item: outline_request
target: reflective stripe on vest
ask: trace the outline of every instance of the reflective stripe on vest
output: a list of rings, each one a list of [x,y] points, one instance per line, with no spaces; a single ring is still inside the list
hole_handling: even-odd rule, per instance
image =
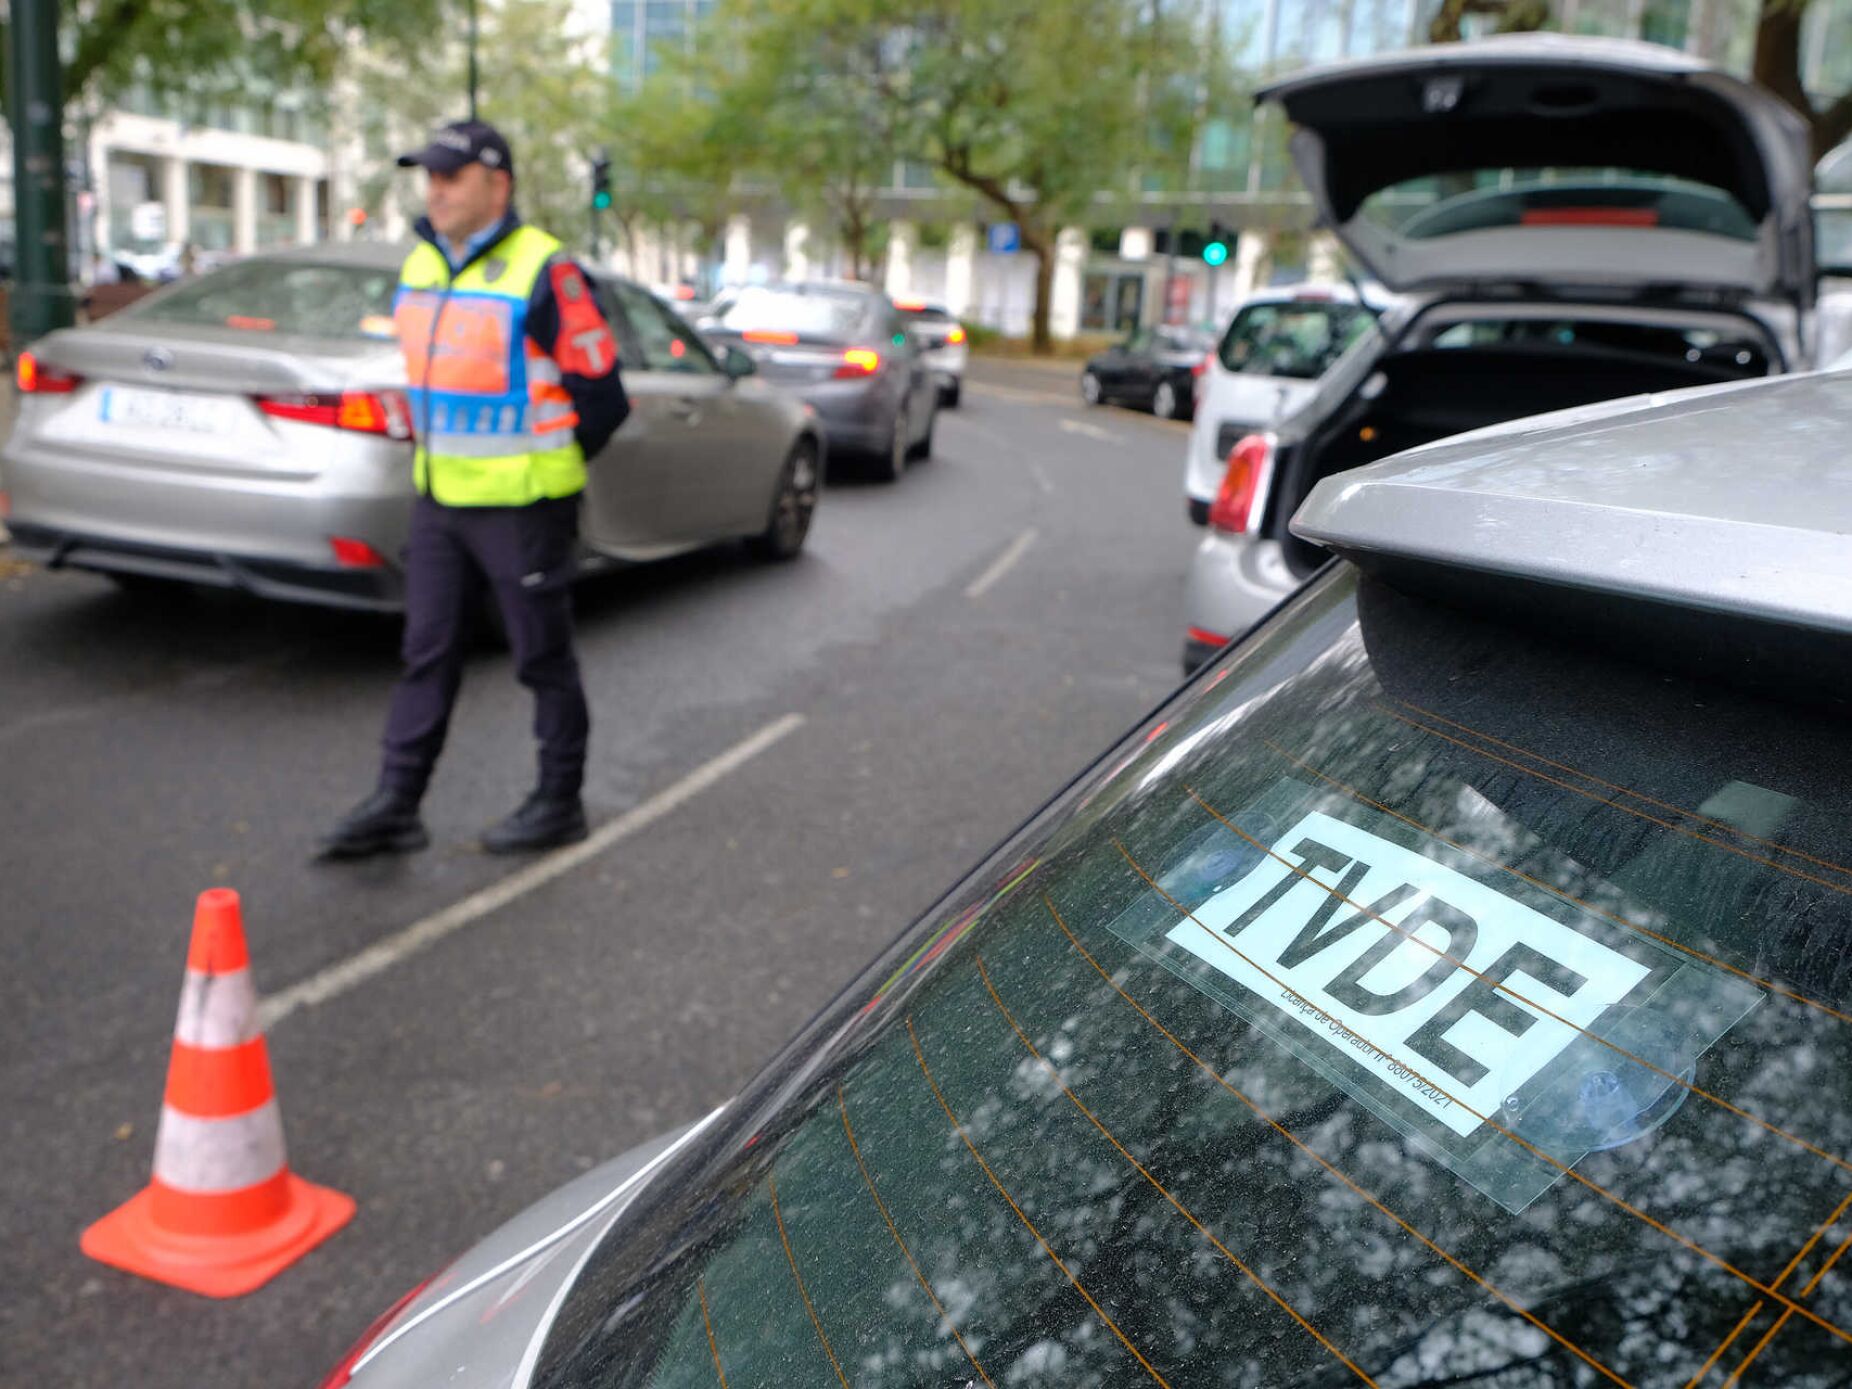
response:
[[[521,505],[580,493],[586,480],[583,454],[571,432],[578,420],[555,363],[527,334],[527,301],[561,243],[535,228],[519,227],[454,277],[438,248],[423,241],[406,257],[393,312],[405,362],[417,435],[416,484],[440,503],[457,506]]]

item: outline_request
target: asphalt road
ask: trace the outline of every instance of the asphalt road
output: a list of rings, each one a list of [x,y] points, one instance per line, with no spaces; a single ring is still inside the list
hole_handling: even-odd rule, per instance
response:
[[[1181,576],[1193,538],[1180,498],[1183,426],[1078,404],[1071,370],[983,364],[939,427],[937,454],[894,486],[833,482],[801,560],[766,569],[729,550],[615,576],[581,591],[581,652],[595,717],[587,809],[609,826],[705,767],[709,777],[654,818],[632,814],[611,847],[431,943],[315,1002],[301,986],[507,877],[512,865],[474,850],[474,833],[516,803],[532,778],[527,702],[501,653],[485,652],[473,664],[426,811],[435,845],[407,859],[333,868],[307,861],[315,832],[369,787],[397,635],[393,624],[203,593],[156,601],[122,595],[100,580],[0,562],[0,1091],[6,1218],[0,1249],[0,1385],[310,1386],[381,1307],[520,1208],[580,1170],[716,1105],[871,956],[1002,836],[1165,694],[1179,677]],[[194,894],[221,882],[241,890],[259,989],[297,1004],[268,1037],[295,1170],[358,1198],[354,1224],[254,1296],[216,1303],[120,1275],[79,1255],[78,1232],[146,1182]]]

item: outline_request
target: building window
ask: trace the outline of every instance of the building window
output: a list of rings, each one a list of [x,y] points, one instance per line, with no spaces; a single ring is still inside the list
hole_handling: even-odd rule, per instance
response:
[[[188,166],[189,240],[197,249],[208,251],[230,251],[235,245],[235,172],[231,168],[201,163],[194,163]]]
[[[296,225],[290,187],[293,180],[282,174],[265,172],[258,175],[258,200],[256,238],[259,248],[293,244],[296,240]]]

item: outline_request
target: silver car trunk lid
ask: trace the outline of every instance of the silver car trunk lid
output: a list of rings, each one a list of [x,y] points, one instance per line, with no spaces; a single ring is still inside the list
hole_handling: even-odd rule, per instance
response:
[[[84,329],[60,331],[43,339],[32,349],[44,362],[92,381],[110,381],[159,388],[254,395],[321,391],[355,386],[377,388],[403,384],[403,369],[396,341],[389,339],[336,339],[159,321],[140,322],[131,315],[107,320]]]
[[[1774,97],[1679,52],[1642,42],[1524,34],[1439,46],[1314,69],[1262,88],[1256,100],[1280,102],[1295,125],[1292,154],[1321,217],[1372,274],[1397,291],[1495,283],[1752,296],[1810,304],[1814,282],[1808,136],[1798,115]],[[1402,222],[1364,205],[1371,196],[1427,177],[1479,177],[1469,195],[1510,194],[1503,216],[1412,217]],[[1681,202],[1669,215],[1640,201],[1656,184]],[[1564,171],[1587,196],[1549,192]],[[1704,216],[1705,196],[1725,205],[1728,215]]]

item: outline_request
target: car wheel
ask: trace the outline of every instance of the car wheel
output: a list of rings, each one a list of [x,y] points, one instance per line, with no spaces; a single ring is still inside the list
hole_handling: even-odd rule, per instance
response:
[[[945,409],[959,409],[961,398],[961,380],[954,379],[943,393],[942,402]]]
[[[747,551],[756,559],[771,562],[793,559],[800,551],[805,541],[817,501],[820,479],[816,444],[809,440],[800,440],[782,469],[766,530],[745,540]]]
[[[909,457],[916,460],[925,460],[932,456],[934,429],[936,424],[937,406],[936,402],[929,408],[925,431],[917,443],[913,445],[909,451]]]
[[[893,425],[888,445],[877,460],[877,479],[886,482],[895,482],[902,476],[910,451],[909,436],[910,426],[909,413],[904,403],[898,412]]]
[[[1090,406],[1099,405],[1102,401],[1102,394],[1101,383],[1095,374],[1090,371],[1084,371],[1080,380],[1080,391],[1083,401]]]
[[[1152,409],[1154,414],[1162,418],[1173,419],[1179,418],[1179,403],[1177,393],[1170,381],[1159,382],[1153,397]]]

